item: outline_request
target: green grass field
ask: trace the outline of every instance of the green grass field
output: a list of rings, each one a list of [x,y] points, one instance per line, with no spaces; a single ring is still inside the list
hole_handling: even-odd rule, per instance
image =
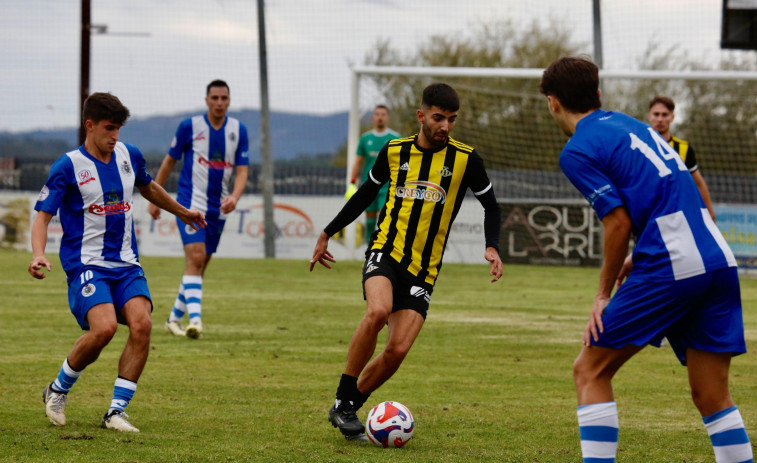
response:
[[[468,462],[581,462],[571,370],[596,287],[598,269],[507,266],[501,282],[490,284],[487,265],[445,265],[433,296],[427,323],[399,372],[369,399],[368,405],[391,399],[404,403],[415,414],[415,437],[403,449],[385,449],[345,441],[327,420],[350,338],[363,313],[359,262],[338,262],[333,270],[308,271],[308,261],[213,260],[204,284],[203,317],[205,331],[201,341],[173,337],[162,330],[183,270],[183,258],[143,258],[155,305],[151,355],[128,412],[141,433],[130,435],[99,429],[99,421],[110,402],[118,358],[126,338],[123,326],[95,364],[88,367],[70,394],[65,428],[55,428],[45,417],[40,391],[52,380],[80,331],[67,306],[65,278],[56,256],[49,256],[55,270],[43,281],[34,280],[25,272],[31,254],[0,250],[0,462]],[[686,373],[669,348],[647,348],[623,368],[614,382],[620,417],[619,462],[714,462],[706,431],[689,396]],[[757,279],[741,280],[749,354],[734,359],[731,378],[732,393],[754,442],[757,428]],[[368,406],[358,413],[364,420]]]

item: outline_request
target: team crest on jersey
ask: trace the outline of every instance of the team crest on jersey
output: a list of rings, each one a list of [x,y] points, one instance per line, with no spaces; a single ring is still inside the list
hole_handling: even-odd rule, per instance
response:
[[[78,172],[77,175],[78,184],[81,186],[95,180],[95,178],[92,174],[88,169],[85,169]]]
[[[121,168],[122,172],[126,175],[131,175],[132,171],[131,167],[128,162],[129,161],[124,160],[122,165]]]
[[[86,297],[90,297],[91,296],[96,292],[96,288],[94,284],[90,283],[89,283],[83,287],[81,291],[82,296]]]
[[[38,201],[44,201],[49,195],[49,190],[47,186],[43,186],[38,196]]]
[[[446,166],[444,166],[440,171],[436,171],[443,177],[448,177],[453,175],[452,171]]]
[[[229,135],[229,138],[233,143],[236,139],[236,134],[233,132],[232,131]]]
[[[419,199],[421,200],[440,203],[444,204],[446,200],[446,191],[440,186],[431,182],[423,181],[413,181],[409,182],[406,182],[404,186],[397,186],[395,193],[396,197],[403,198]]]

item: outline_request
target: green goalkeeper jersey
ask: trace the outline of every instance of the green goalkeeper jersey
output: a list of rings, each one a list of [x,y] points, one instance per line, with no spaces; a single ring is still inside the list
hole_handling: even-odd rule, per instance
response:
[[[368,174],[373,167],[379,152],[388,141],[400,138],[399,134],[388,128],[382,132],[378,132],[373,130],[364,133],[360,138],[357,150],[357,155],[364,157],[365,161],[362,169],[361,182],[365,184]]]

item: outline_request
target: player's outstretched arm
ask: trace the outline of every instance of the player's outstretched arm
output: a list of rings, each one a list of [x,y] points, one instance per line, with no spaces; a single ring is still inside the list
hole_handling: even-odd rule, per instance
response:
[[[177,202],[158,184],[153,180],[149,184],[137,187],[144,198],[159,207],[171,213],[196,230],[203,228],[207,225],[204,214],[195,209],[188,209]]]
[[[39,210],[32,225],[31,234],[31,239],[33,258],[28,268],[30,275],[37,279],[44,279],[47,274],[40,270],[44,267],[47,271],[51,271],[51,265],[44,255],[47,239],[47,227],[53,216],[53,215]]]
[[[498,281],[501,277],[503,273],[503,265],[497,249],[493,247],[487,247],[484,258],[491,263],[490,274],[493,278],[491,281],[492,283]]]
[[[162,162],[154,181],[160,186],[164,185],[169,176],[176,164],[177,160],[167,154]],[[151,202],[148,206],[148,213],[157,221],[160,217],[160,213],[161,209]]]
[[[328,244],[329,236],[324,230],[320,234],[315,247],[313,255],[310,262],[310,271],[312,272],[316,263],[319,263],[328,269],[331,269],[331,265],[327,262],[335,263],[336,262],[332,254],[327,250]]]

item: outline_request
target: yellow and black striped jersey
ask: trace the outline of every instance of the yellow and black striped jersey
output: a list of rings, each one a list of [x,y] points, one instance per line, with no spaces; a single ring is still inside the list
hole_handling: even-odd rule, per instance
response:
[[[698,169],[694,148],[685,140],[672,136],[669,143],[674,150],[679,153],[686,166],[691,173]]]
[[[452,224],[459,210],[468,187],[481,200],[481,196],[492,188],[481,158],[472,147],[450,138],[442,148],[425,150],[416,145],[417,135],[389,141],[380,152],[368,178],[378,185],[389,182],[387,201],[378,218],[378,228],[369,246],[369,250],[381,250],[398,262],[413,275],[433,285],[441,268],[443,254]],[[497,215],[497,229],[499,224]]]

